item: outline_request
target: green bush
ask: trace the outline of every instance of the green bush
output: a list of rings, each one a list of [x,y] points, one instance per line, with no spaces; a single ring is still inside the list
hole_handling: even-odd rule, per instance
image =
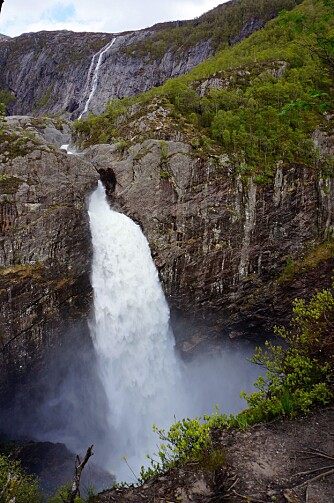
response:
[[[8,503],[14,496],[16,503],[41,503],[43,499],[39,489],[38,481],[36,477],[26,474],[18,461],[14,461],[7,457],[0,454],[0,494],[7,484],[9,473],[12,478],[1,500],[0,498],[1,503]]]
[[[180,463],[196,462],[205,467],[216,466],[217,462],[224,463],[224,455],[215,448],[212,435],[214,429],[229,428],[247,429],[252,424],[271,420],[278,416],[294,417],[299,414],[308,412],[317,405],[326,405],[333,399],[334,357],[334,286],[316,293],[307,301],[297,298],[293,303],[293,315],[290,330],[276,326],[275,331],[283,340],[284,345],[274,345],[270,342],[266,343],[265,348],[258,348],[251,360],[253,363],[263,366],[266,370],[265,376],[260,376],[254,384],[258,391],[248,394],[242,391],[241,395],[247,402],[249,407],[235,416],[222,414],[217,410],[211,415],[178,421],[173,424],[168,431],[152,426],[161,441],[157,455],[148,457],[151,466],[142,469],[138,482],[142,483],[149,478],[159,474]]]
[[[290,329],[282,327],[275,327],[275,331],[285,342],[285,347],[267,342],[266,349],[258,348],[251,361],[256,364],[263,366],[266,370],[266,377],[260,376],[255,385],[259,390],[251,394],[241,393],[246,400],[250,408],[238,415],[250,424],[261,421],[269,420],[279,415],[294,417],[300,412],[304,413],[309,412],[311,408],[317,405],[326,405],[333,399],[334,353],[334,300],[333,287],[317,292],[307,301],[303,299],[296,299],[293,303],[293,316]]]

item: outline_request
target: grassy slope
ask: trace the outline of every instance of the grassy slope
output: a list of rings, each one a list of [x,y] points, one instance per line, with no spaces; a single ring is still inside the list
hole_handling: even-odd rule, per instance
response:
[[[314,0],[307,0],[288,14],[282,15],[268,23],[266,27],[235,46],[225,49],[195,68],[187,75],[167,81],[163,86],[136,97],[113,101],[107,105],[106,113],[97,118],[92,117],[74,124],[83,145],[113,141],[118,137],[131,138],[125,124],[144,117],[152,103],[162,104],[176,121],[178,129],[190,128],[199,141],[198,147],[214,146],[216,150],[229,154],[231,160],[240,167],[241,173],[247,175],[255,173],[258,184],[271,182],[278,161],[285,163],[301,163],[310,167],[332,170],[332,159],[325,158],[319,164],[318,153],[312,148],[311,135],[317,127],[329,134],[333,131],[326,115],[332,108],[330,97],[332,80],[328,66],[317,56],[317,42],[313,26],[319,26],[326,11],[321,2]],[[334,28],[330,19],[325,25],[325,29],[329,34]],[[153,129],[149,135],[154,137]]]
[[[211,48],[215,52],[220,49],[225,48],[248,35],[251,31],[251,26],[261,26],[274,17],[283,9],[290,10],[302,0],[235,0],[218,6],[196,19],[188,21],[179,21],[172,23],[159,24],[153,27],[154,35],[123,49],[128,55],[139,57],[146,57],[150,59],[161,59],[168,49],[174,51],[176,60],[180,54],[202,42],[210,41]]]

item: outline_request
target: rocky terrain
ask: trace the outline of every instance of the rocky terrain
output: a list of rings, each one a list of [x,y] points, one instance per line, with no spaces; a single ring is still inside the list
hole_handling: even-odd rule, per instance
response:
[[[86,198],[97,182],[98,174],[92,165],[59,149],[60,144],[69,139],[68,128],[58,130],[51,120],[42,121],[27,117],[8,119],[2,127],[1,145],[0,198],[0,354],[1,367],[0,388],[13,391],[14,380],[22,378],[31,364],[38,367],[48,349],[62,344],[62,336],[73,322],[81,323],[84,332],[89,308],[91,287],[89,278],[90,262],[90,241],[86,210]]]
[[[282,8],[290,9],[299,2],[295,0],[281,0],[270,2],[265,10],[256,2],[251,7],[236,1],[222,5],[193,21],[160,24],[149,29],[118,34],[94,33],[74,33],[69,31],[28,33],[12,39],[4,38],[0,39],[0,90],[11,93],[7,108],[9,114],[23,114],[30,115],[55,114],[75,118],[82,112],[91,89],[93,73],[92,57],[116,36],[115,44],[103,55],[99,76],[99,85],[91,101],[89,111],[97,114],[103,112],[108,99],[120,98],[137,94],[164,83],[168,79],[184,74],[214,53],[221,45],[236,43],[262,27],[268,19],[275,17]],[[221,31],[217,31],[216,41],[212,39],[214,32],[221,22]]]
[[[54,114],[73,119],[83,112],[91,87],[94,65],[102,49],[115,38],[113,34],[60,32],[28,33],[14,39],[0,37],[0,92],[7,96],[7,112],[15,115],[0,118],[0,399],[3,406],[0,427],[11,425],[10,433],[21,434],[20,427],[12,421],[13,411],[40,431],[47,420],[42,407],[35,410],[43,391],[56,401],[60,388],[70,392],[59,406],[63,420],[71,419],[72,432],[77,430],[76,417],[71,417],[72,391],[80,399],[81,444],[86,444],[86,432],[98,430],[95,414],[98,409],[102,417],[108,411],[98,384],[93,383],[94,365],[87,322],[92,302],[90,278],[91,248],[86,202],[99,177],[104,181],[111,205],[138,222],[147,238],[171,309],[171,319],[179,350],[186,359],[207,344],[213,350],[225,340],[237,346],[242,339],[260,340],[273,335],[273,325],[289,323],[293,298],[310,296],[314,291],[331,285],[334,267],[334,183],[332,173],[334,142],[331,111],[320,109],[324,102],[296,100],[291,107],[302,104],[310,113],[318,106],[319,122],[302,137],[301,144],[311,143],[315,157],[294,162],[292,154],[270,164],[270,175],[265,177],[268,164],[260,155],[259,167],[242,162],[243,148],[238,158],[211,136],[213,122],[202,128],[198,116],[205,116],[205,100],[212,90],[223,91],[235,85],[235,98],[246,81],[259,81],[258,94],[265,94],[282,76],[290,63],[282,59],[248,63],[247,67],[203,77],[192,83],[192,96],[204,98],[196,113],[182,113],[166,93],[131,105],[114,121],[107,115],[103,117],[111,135],[103,142],[98,134],[86,144],[73,124],[62,119],[37,116]],[[185,465],[135,488],[112,490],[97,496],[96,501],[161,501],[228,501],[329,503],[333,501],[332,472],[316,479],[327,462],[329,472],[333,463],[332,407],[290,422],[280,420],[244,431],[226,430],[214,432],[219,463],[213,466]],[[222,47],[232,45],[262,27],[266,20],[299,2],[286,0],[272,1],[264,16],[262,2],[251,2],[232,31],[216,39],[212,20],[244,5],[243,0],[235,0],[192,22],[166,23],[144,30],[119,34],[103,57],[98,86],[88,109],[96,114],[102,112],[108,99],[135,95],[185,73]],[[77,146],[79,155],[69,155],[61,146],[70,143]],[[226,111],[226,96],[219,95],[221,111]],[[90,400],[91,410],[85,411],[85,401]],[[82,383],[71,378],[83,375]],[[31,401],[29,412],[23,400]]]
[[[104,491],[93,500],[97,503],[138,503],[150,501],[165,503],[177,501],[202,503],[215,502],[240,503],[246,501],[253,503],[332,503],[334,497],[333,450],[334,446],[331,425],[334,418],[334,408],[330,407],[312,415],[291,421],[276,420],[271,423],[254,426],[246,431],[229,431],[217,432],[215,447],[220,454],[212,464],[207,460],[197,463],[192,463],[169,471],[162,476],[153,478],[137,488],[120,489]]]
[[[137,130],[153,129],[153,121],[160,136],[174,138],[168,141],[152,139],[124,148],[124,144],[96,145],[86,150],[85,155],[98,169],[111,167],[116,177],[116,186],[111,203],[140,223],[150,243],[153,256],[177,323],[174,328],[187,340],[185,347],[197,341],[195,325],[201,332],[201,319],[205,321],[206,330],[212,331],[211,335],[226,333],[232,338],[239,336],[253,337],[271,334],[275,320],[287,321],[290,310],[289,305],[294,297],[309,294],[316,284],[318,288],[330,285],[331,271],[334,265],[330,242],[323,244],[332,235],[334,213],[333,203],[334,187],[332,178],[321,179],[312,169],[294,165],[277,166],[273,184],[260,185],[251,178],[243,178],[226,155],[205,155],[187,141],[186,134],[174,125],[167,109],[155,104],[147,116],[131,122],[131,135],[135,136]],[[323,144],[323,156],[331,147],[327,138],[318,133],[313,140]]]

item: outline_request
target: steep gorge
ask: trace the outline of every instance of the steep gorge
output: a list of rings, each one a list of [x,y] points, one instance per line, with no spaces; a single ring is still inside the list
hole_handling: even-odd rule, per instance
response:
[[[89,275],[90,261],[90,247],[89,230],[86,209],[86,197],[97,182],[98,174],[91,164],[59,150],[60,145],[68,136],[68,129],[60,132],[50,120],[43,121],[30,118],[15,119],[3,127],[1,148],[0,201],[0,285],[1,310],[0,315],[1,366],[0,389],[13,393],[16,380],[24,377],[28,368],[34,367],[36,371],[43,361],[44,354],[63,343],[62,337],[75,321],[81,327],[81,332],[85,332],[91,287]],[[52,139],[56,145],[49,144]]]
[[[203,341],[215,349],[225,337],[232,345],[245,338],[256,339],[273,334],[273,324],[289,322],[291,300],[297,296],[309,296],[314,290],[330,285],[333,268],[334,182],[330,172],[309,163],[279,161],[271,166],[271,178],[263,181],[256,174],[242,171],[242,164],[221,149],[207,148],[190,120],[180,117],[166,99],[160,97],[132,107],[116,122],[122,138],[113,137],[109,143],[90,146],[78,156],[69,156],[58,147],[70,141],[71,126],[59,120],[9,117],[1,128],[0,221],[2,233],[0,239],[1,362],[0,390],[9,397],[18,381],[27,380],[42,369],[47,355],[64,346],[74,327],[73,351],[88,340],[87,321],[92,299],[90,281],[91,249],[86,202],[100,175],[110,182],[109,197],[113,205],[139,223],[148,239],[172,313],[172,321],[179,347],[186,355],[201,349]],[[76,117],[83,110],[89,94],[89,58],[113,39],[111,35],[57,33],[26,34],[12,41],[5,40],[3,86],[9,90],[14,82],[21,82],[16,101],[7,106],[14,113],[62,113]],[[164,53],[161,60],[138,56],[141,42],[152,35],[144,31],[119,35],[102,61],[99,85],[91,101],[93,112],[101,112],[107,98],[133,94],[151,87],[159,75],[159,84],[169,76],[187,71],[210,52],[209,42],[203,41],[183,53],[181,67],[176,66],[172,49]],[[317,127],[312,136],[318,164],[333,157],[333,140],[329,114],[323,114],[329,128]],[[203,96],[212,89],[220,91],[228,86],[222,75],[213,75],[196,83],[196,91]],[[287,65],[285,61],[262,63],[263,81],[270,75],[280,78]],[[62,58],[75,38],[79,47],[69,80],[68,68],[58,72],[61,61],[70,67],[73,62]],[[235,71],[237,86],[245,75],[253,76],[248,69]],[[120,49],[138,43],[136,57]],[[63,52],[49,59],[54,41]],[[27,86],[28,76],[36,73],[35,88]],[[21,77],[9,70],[16,58]],[[12,50],[23,42],[29,49]],[[73,363],[67,359],[60,371]],[[32,41],[39,49],[30,48]]]
[[[197,340],[196,330],[210,331],[218,337],[223,333],[232,337],[256,337],[271,334],[276,319],[288,321],[290,303],[295,296],[306,294],[315,278],[317,287],[329,286],[334,259],[319,261],[317,270],[315,259],[310,271],[303,267],[302,258],[321,251],[321,244],[332,235],[334,220],[334,185],[332,179],[318,179],[317,175],[303,166],[277,167],[273,186],[258,186],[251,177],[245,181],[234,170],[233,166],[225,156],[203,159],[197,156],[190,145],[184,142],[148,140],[122,151],[120,147],[103,145],[91,147],[85,154],[98,168],[112,166],[117,181],[112,203],[140,223],[150,242],[153,256],[159,270],[166,294],[176,317],[179,312],[187,327],[183,323],[180,332],[185,340],[185,349]],[[294,274],[287,278],[282,274],[288,263],[300,259]]]

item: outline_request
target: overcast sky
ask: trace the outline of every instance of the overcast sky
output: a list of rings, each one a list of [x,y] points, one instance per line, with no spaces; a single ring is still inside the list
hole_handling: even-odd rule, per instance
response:
[[[44,30],[57,30],[64,29],[76,31],[102,31],[116,33],[123,31],[145,28],[161,21],[193,19],[227,0],[115,0],[5,0],[0,16],[0,33],[11,36],[17,36],[23,33]]]

